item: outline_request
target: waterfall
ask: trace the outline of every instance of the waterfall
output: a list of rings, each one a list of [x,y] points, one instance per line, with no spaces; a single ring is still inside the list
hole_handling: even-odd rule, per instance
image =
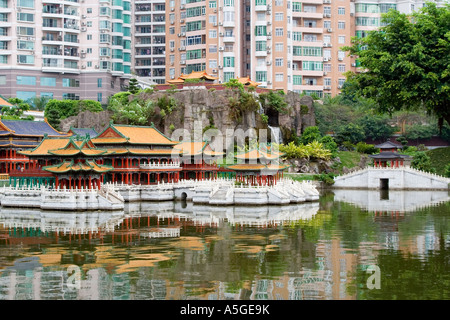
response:
[[[274,142],[278,144],[282,144],[283,142],[282,132],[281,131],[279,127],[276,127],[268,126],[271,132],[271,138],[272,142]]]

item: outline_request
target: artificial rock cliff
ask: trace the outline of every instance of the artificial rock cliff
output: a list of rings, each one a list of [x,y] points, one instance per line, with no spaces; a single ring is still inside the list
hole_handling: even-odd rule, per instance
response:
[[[173,129],[185,129],[191,132],[199,127],[200,122],[202,128],[215,128],[224,134],[228,130],[242,129],[245,133],[250,127],[257,130],[267,128],[267,124],[263,122],[258,112],[245,112],[240,121],[232,120],[230,116],[230,109],[229,104],[230,98],[237,98],[238,92],[229,89],[221,90],[211,90],[196,88],[169,93],[175,99],[177,105],[173,112],[163,117],[156,117],[151,120],[159,130],[168,136],[172,136]],[[284,114],[272,111],[268,115],[268,124],[273,127],[279,127],[285,140],[293,134],[300,136],[306,127],[315,125],[314,107],[312,98],[308,96],[301,96],[297,93],[289,92],[284,96],[288,106],[288,113]],[[107,111],[95,113],[87,111],[81,113],[77,116],[68,118],[61,121],[61,131],[68,131],[71,126],[80,128],[85,127],[93,127],[99,132],[108,125],[111,113]],[[150,99],[155,101],[168,93],[163,91],[157,91],[150,93],[144,91],[140,93],[140,99]]]

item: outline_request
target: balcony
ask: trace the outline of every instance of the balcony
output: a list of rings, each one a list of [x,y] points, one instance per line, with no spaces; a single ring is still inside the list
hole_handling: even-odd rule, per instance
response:
[[[148,164],[142,164],[140,165],[140,169],[149,170],[166,170],[181,169],[181,167],[179,163],[159,163],[161,164],[155,163],[152,163]]]

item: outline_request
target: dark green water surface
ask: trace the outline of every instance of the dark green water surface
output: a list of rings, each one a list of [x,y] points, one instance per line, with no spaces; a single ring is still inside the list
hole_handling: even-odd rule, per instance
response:
[[[450,230],[449,225],[450,203],[447,192],[402,192],[352,191],[346,190],[322,194],[318,202],[286,206],[242,207],[220,207],[202,206],[179,202],[147,203],[129,203],[123,212],[47,212],[35,210],[0,208],[0,300],[107,300],[141,300],[148,299],[171,300],[198,299],[203,300],[288,300],[311,299],[325,300],[422,299],[450,299]]]

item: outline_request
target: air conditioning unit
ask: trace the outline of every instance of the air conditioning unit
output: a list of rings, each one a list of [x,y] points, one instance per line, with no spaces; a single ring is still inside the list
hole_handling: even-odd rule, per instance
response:
[[[326,76],[327,74],[327,72],[323,72],[323,75]]]
[[[83,54],[87,52],[85,50],[81,50],[82,55]]]
[[[267,61],[266,62],[267,65],[271,65],[273,63],[269,60]]]
[[[332,32],[332,28],[328,28],[327,31],[328,32],[332,33],[330,32]]]
[[[223,25],[223,22],[218,22],[218,25],[221,26]]]
[[[81,30],[83,32],[87,31],[86,27],[82,27]]]
[[[215,13],[217,13],[217,9],[216,8],[212,11]]]
[[[224,68],[220,65],[217,67],[220,69]]]
[[[95,69],[99,69],[99,65],[95,65]]]
[[[86,15],[82,15],[82,19],[86,19],[88,17]]]
[[[331,90],[331,86],[326,86],[325,85],[324,90]]]
[[[180,8],[182,10],[186,9],[185,8],[185,5],[181,5]]]
[[[219,34],[220,37],[223,37],[224,35],[223,31],[222,33],[221,31]]]
[[[323,47],[327,47],[329,45],[327,43],[323,43]]]
[[[174,52],[174,48],[170,48],[170,51],[173,52]]]
[[[329,58],[328,57],[324,57],[323,60],[324,61],[329,61]]]
[[[271,40],[271,36],[267,36],[267,40]]]
[[[172,79],[176,78],[172,75],[172,76],[169,77]]]
[[[272,24],[270,20],[269,22],[268,20],[267,25],[271,25]]]
[[[213,24],[214,27],[217,27],[217,23],[215,21]]]
[[[272,85],[272,82],[271,81],[267,81],[267,85]]]
[[[343,58],[342,57],[338,57],[338,61],[343,61]]]
[[[356,63],[352,63],[351,65],[352,67],[356,67]]]
[[[354,16],[354,13],[352,12],[351,11],[350,16]]]
[[[324,17],[331,18],[331,14],[329,13],[328,13],[324,15],[326,16]]]
[[[340,85],[339,84],[338,89],[341,89],[342,87],[342,85]]]
[[[267,50],[267,53],[270,54],[271,52],[271,50]]]
[[[224,51],[224,47],[222,46],[220,46],[219,49],[219,51]]]
[[[180,23],[184,23],[184,19],[182,19],[181,18]]]
[[[86,65],[82,65],[81,69],[82,67],[82,69],[86,69]]]
[[[181,34],[182,38],[183,37],[186,35],[183,31]]]
[[[217,69],[213,69],[212,72],[213,73],[217,73]]]
[[[186,61],[185,60],[181,60],[180,63],[181,65],[185,65]]]
[[[178,37],[181,37],[183,35],[180,33],[179,32]]]

